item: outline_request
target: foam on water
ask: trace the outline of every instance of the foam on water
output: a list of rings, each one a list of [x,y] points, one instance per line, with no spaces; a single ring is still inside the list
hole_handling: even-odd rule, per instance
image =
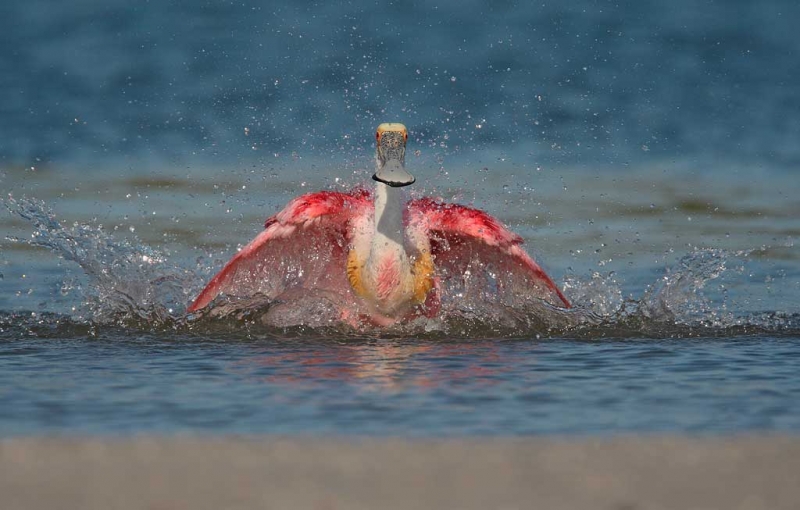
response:
[[[442,289],[442,314],[436,319],[421,318],[386,329],[375,330],[363,325],[356,328],[341,322],[336,296],[319,289],[296,288],[274,303],[260,296],[237,300],[221,299],[208,311],[187,318],[184,308],[216,267],[201,257],[196,268],[182,267],[170,260],[169,253],[156,250],[140,242],[116,239],[97,226],[76,223],[65,227],[43,201],[8,196],[3,203],[12,214],[29,221],[35,229],[30,239],[13,239],[50,250],[58,256],[81,267],[86,276],[86,283],[65,281],[61,291],[75,291],[80,302],[69,316],[44,313],[1,313],[0,330],[13,329],[48,336],[67,328],[128,327],[141,330],[213,331],[260,336],[294,334],[346,337],[369,335],[445,337],[550,337],[568,335],[591,339],[610,337],[638,337],[721,336],[760,333],[797,335],[800,330],[800,315],[792,310],[747,310],[750,300],[746,292],[737,300],[731,300],[728,289],[741,285],[747,262],[767,247],[749,251],[728,251],[717,249],[694,249],[637,296],[624,298],[618,274],[593,272],[585,277],[569,275],[562,287],[575,306],[572,310],[559,309],[537,300],[500,294],[490,278],[464,278]]]

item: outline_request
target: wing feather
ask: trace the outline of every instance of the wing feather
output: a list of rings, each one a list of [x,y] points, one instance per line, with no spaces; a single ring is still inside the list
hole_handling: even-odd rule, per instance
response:
[[[509,230],[498,220],[482,211],[461,205],[445,203],[429,198],[424,198],[409,202],[410,222],[428,233],[438,275],[444,285],[450,287],[448,294],[471,297],[477,300],[487,298],[487,293],[511,305],[523,304],[531,298],[543,300],[553,305],[569,308],[570,303],[550,277],[522,248],[523,238]]]
[[[345,271],[347,252],[351,234],[350,227],[353,220],[370,212],[372,205],[369,192],[359,188],[347,193],[327,191],[302,195],[290,201],[283,210],[266,220],[264,230],[234,256],[209,282],[187,309],[190,313],[204,308],[220,294],[236,297],[248,297],[262,295],[269,299],[274,299],[290,289],[301,287],[351,294]]]

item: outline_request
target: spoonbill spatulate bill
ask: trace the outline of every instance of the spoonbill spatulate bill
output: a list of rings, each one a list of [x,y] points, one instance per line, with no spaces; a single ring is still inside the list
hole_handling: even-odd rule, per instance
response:
[[[356,188],[348,192],[326,191],[305,194],[290,201],[282,211],[266,220],[265,229],[240,251],[213,277],[188,308],[188,312],[196,312],[206,307],[220,295],[236,298],[262,297],[268,302],[281,303],[289,296],[304,292],[322,295],[338,309],[342,321],[386,325],[419,317],[436,317],[440,312],[444,295],[450,288],[451,299],[458,299],[472,281],[481,281],[481,299],[497,299],[513,303],[534,302],[569,309],[570,303],[553,281],[523,249],[521,237],[511,232],[496,219],[477,209],[428,198],[409,200],[403,188],[414,183],[416,179],[405,169],[405,151],[408,135],[404,124],[384,123],[377,127],[375,189]]]

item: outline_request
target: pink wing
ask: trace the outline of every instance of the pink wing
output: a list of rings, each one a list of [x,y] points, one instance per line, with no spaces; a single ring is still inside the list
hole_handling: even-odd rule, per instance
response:
[[[355,218],[371,213],[373,205],[369,193],[361,188],[348,193],[334,192],[309,193],[293,199],[283,210],[265,221],[265,230],[234,256],[206,286],[188,308],[187,312],[194,312],[205,307],[220,294],[236,297],[250,297],[258,294],[273,300],[288,290],[297,288],[329,290],[340,293],[351,293],[345,270],[351,222]]]
[[[570,308],[570,303],[553,281],[531,257],[521,248],[522,238],[510,231],[494,218],[479,210],[455,204],[444,203],[428,198],[411,201],[408,206],[410,223],[428,232],[437,273],[449,295],[478,300],[497,299],[508,305],[523,305],[531,298],[543,300],[553,305]]]

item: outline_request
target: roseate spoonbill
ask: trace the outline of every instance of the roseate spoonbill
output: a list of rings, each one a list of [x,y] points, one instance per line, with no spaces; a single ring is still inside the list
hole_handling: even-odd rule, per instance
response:
[[[491,284],[494,288],[569,309],[570,303],[553,281],[521,247],[522,238],[511,232],[496,219],[477,209],[427,198],[407,200],[403,188],[416,180],[405,168],[405,151],[408,134],[404,124],[383,122],[377,129],[375,192],[360,187],[348,192],[323,191],[305,194],[290,201],[282,211],[266,220],[265,229],[234,256],[210,281],[188,308],[190,313],[207,307],[220,293],[237,298],[261,295],[271,301],[281,302],[283,296],[303,291],[321,291],[339,307],[343,320],[364,319],[378,325],[389,325],[399,320],[421,316],[433,317],[439,313],[441,288],[450,280],[469,278],[477,272],[491,272]]]

